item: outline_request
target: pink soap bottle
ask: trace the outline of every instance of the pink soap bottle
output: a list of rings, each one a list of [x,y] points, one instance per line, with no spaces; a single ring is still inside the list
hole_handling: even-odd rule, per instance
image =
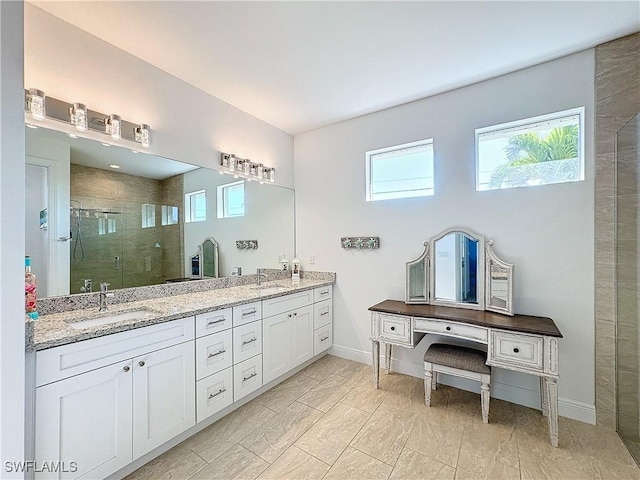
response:
[[[35,274],[31,270],[31,260],[29,256],[25,256],[25,311],[27,315],[33,319],[38,319],[37,306],[37,279]]]

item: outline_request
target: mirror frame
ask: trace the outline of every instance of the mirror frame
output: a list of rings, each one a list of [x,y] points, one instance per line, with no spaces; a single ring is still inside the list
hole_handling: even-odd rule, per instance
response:
[[[219,267],[218,242],[212,237],[207,237],[202,243],[197,245],[197,252],[189,256],[189,263],[191,267],[189,278],[195,279],[212,278],[219,278]],[[207,242],[213,244],[214,277],[204,276],[204,266],[205,262],[204,255],[204,246]],[[194,276],[193,272],[194,260],[197,260],[198,270],[198,274]]]
[[[478,310],[484,310],[485,306],[484,284],[485,274],[485,241],[484,236],[480,235],[465,227],[452,227],[431,238],[430,242],[432,246],[430,256],[430,274],[431,278],[429,294],[432,305],[450,306]],[[453,233],[460,233],[478,242],[477,267],[477,303],[471,303],[459,302],[450,300],[438,299],[435,294],[436,286],[436,276],[435,272],[436,262],[436,242]]]
[[[422,243],[424,247],[420,256],[413,260],[406,263],[406,278],[405,303],[410,304],[429,304],[429,270],[430,266],[429,253],[429,242],[426,241]],[[423,277],[421,277],[422,283],[421,294],[416,296],[411,297],[411,267],[424,262]]]
[[[486,262],[485,266],[486,272],[485,283],[486,289],[485,308],[486,310],[514,316],[513,303],[513,275],[514,265],[499,259],[493,250],[493,240],[489,240],[486,244]],[[506,290],[506,296],[505,307],[495,306],[491,306],[491,295],[493,282],[492,271],[492,265],[496,265],[500,271],[504,274],[507,283]]]

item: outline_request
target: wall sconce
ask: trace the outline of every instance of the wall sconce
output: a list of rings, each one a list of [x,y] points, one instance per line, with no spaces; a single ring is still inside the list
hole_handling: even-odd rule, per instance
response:
[[[121,118],[119,115],[111,114],[107,119],[106,124],[107,128],[107,132],[113,139],[118,140],[121,138]]]
[[[86,131],[88,122],[87,115],[87,108],[85,104],[79,103],[74,103],[72,107],[71,106],[69,110],[70,116],[70,120],[71,124],[75,126],[78,131]]]
[[[248,250],[257,249],[258,247],[258,241],[256,240],[238,240],[240,241],[236,241],[236,248],[239,249],[244,250]]]
[[[150,127],[146,124],[135,124],[122,119],[119,115],[109,115],[88,109],[86,105],[79,103],[70,103],[45,95],[43,91],[32,88],[25,91],[25,112],[36,120],[49,119],[71,125],[79,132],[92,131],[110,135],[115,140],[123,139],[135,142],[146,148],[150,146]]]
[[[261,163],[255,163],[248,159],[242,159],[237,157],[233,154],[221,153],[220,165],[236,176],[242,175],[250,181],[253,180],[257,180],[264,184],[264,181],[275,182],[275,167],[266,167]],[[224,173],[222,170],[220,173]]]
[[[40,90],[32,88],[28,90],[27,99],[27,110],[31,115],[33,119],[38,120],[44,120],[46,113],[46,103],[45,101],[46,97],[44,92]]]
[[[376,249],[380,247],[380,242],[379,237],[341,237],[341,244],[342,248],[346,249],[350,249],[354,248],[358,250],[363,248],[367,248],[371,250]]]

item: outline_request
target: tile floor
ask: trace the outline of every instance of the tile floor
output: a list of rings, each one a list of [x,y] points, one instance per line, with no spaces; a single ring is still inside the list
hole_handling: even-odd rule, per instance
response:
[[[381,376],[380,390],[373,389],[370,366],[327,355],[299,373],[132,473],[127,479],[248,479],[361,480],[370,479],[640,479],[640,471],[614,431],[560,417],[560,448],[551,447],[548,440],[546,419],[537,411],[495,399],[491,399],[490,424],[482,424],[479,395],[443,386],[434,393],[431,409],[424,405],[422,380],[396,373]]]

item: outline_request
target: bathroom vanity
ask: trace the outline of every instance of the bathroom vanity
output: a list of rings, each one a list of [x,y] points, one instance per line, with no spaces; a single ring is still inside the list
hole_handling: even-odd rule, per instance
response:
[[[58,461],[69,471],[64,473],[41,472],[35,478],[100,478],[127,473],[287,378],[325,353],[332,343],[332,287],[334,276],[320,280],[304,279],[295,287],[283,281],[218,289],[113,305],[106,314],[97,314],[96,308],[45,315],[35,323],[31,348],[34,352],[35,458],[39,463]]]

